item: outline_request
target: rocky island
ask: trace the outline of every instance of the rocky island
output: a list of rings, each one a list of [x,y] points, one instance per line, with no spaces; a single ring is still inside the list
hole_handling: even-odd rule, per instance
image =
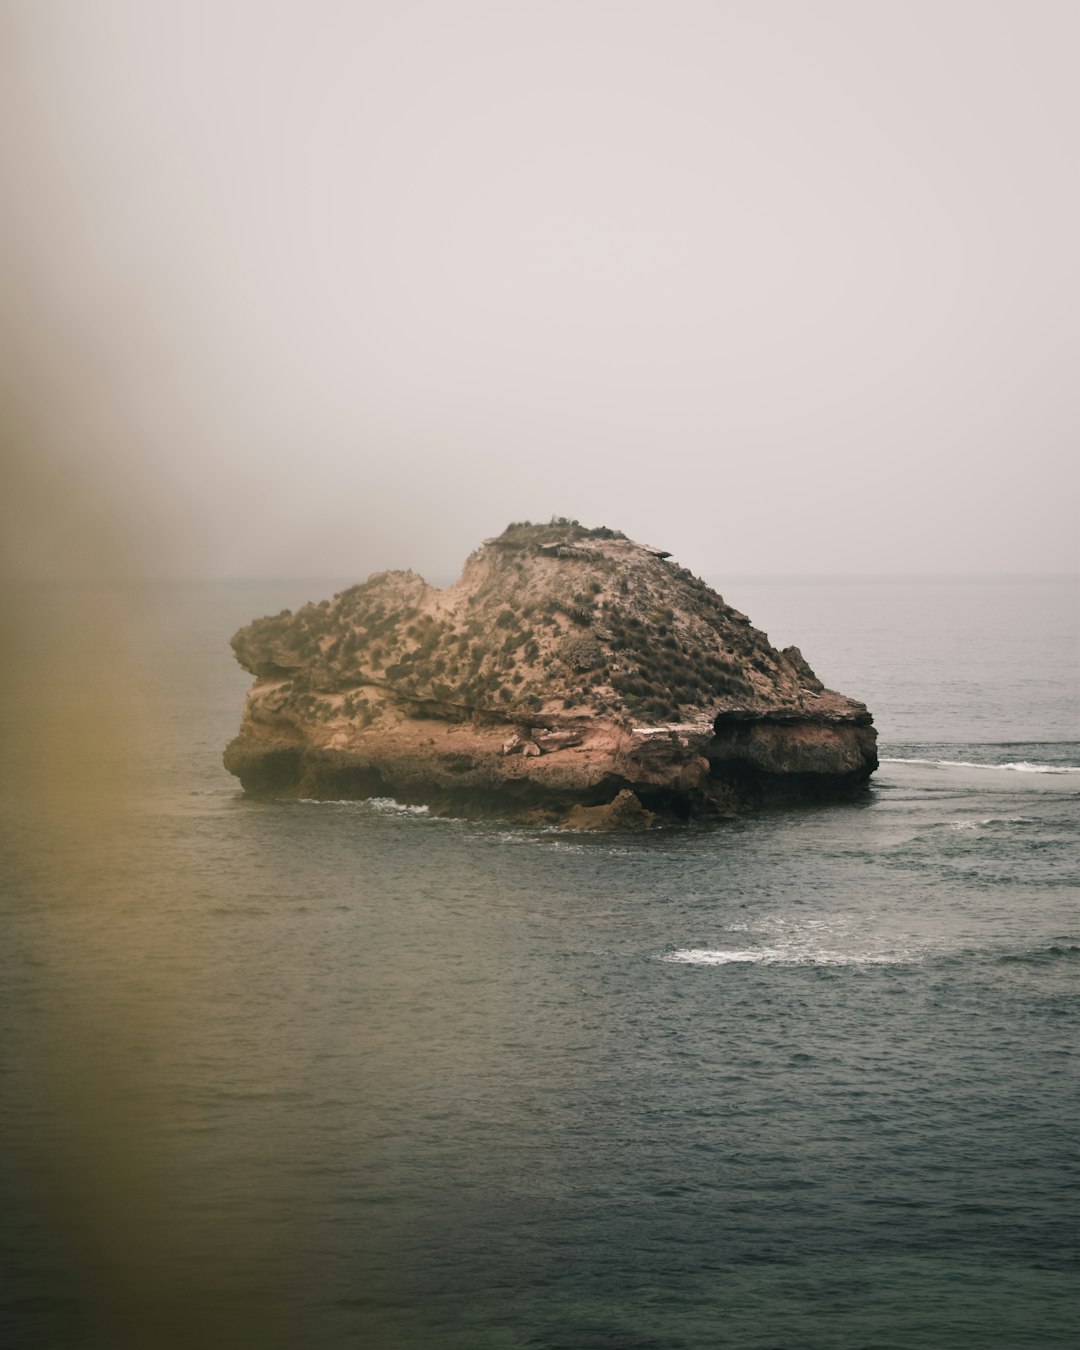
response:
[[[876,734],[866,705],[824,688],[795,646],[778,652],[750,621],[662,550],[639,545],[618,531],[560,519],[543,525],[515,523],[471,554],[456,585],[438,590],[413,572],[383,572],[326,600],[252,622],[231,639],[236,658],[256,679],[247,697],[240,734],[225,748],[224,763],[251,795],[332,799],[388,797],[446,814],[516,819],[586,828],[727,816],[771,802],[836,800],[857,794],[877,766]]]

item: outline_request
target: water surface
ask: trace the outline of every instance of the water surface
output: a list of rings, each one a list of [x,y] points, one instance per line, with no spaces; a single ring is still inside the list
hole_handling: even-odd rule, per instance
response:
[[[155,712],[135,751],[147,778],[138,810],[116,825],[89,871],[81,842],[60,831],[46,839],[35,802],[6,788],[9,863],[0,1003],[11,1034],[4,1078],[6,1345],[62,1345],[136,1343],[188,1342],[322,1346],[499,1347],[1045,1347],[1075,1345],[1078,1286],[1080,953],[1075,582],[730,583],[720,588],[779,644],[796,641],[826,682],[870,702],[882,732],[883,765],[864,801],[635,836],[578,836],[436,819],[392,803],[249,802],[219,766],[248,678],[232,665],[226,638],[242,621],[334,590],[305,583],[163,587],[133,636],[132,701]]]

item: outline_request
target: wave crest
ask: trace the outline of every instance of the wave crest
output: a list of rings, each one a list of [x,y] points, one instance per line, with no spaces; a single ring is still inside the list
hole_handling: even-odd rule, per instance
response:
[[[1046,947],[1029,949],[1029,950],[1004,954],[999,959],[999,964],[1044,964],[1058,960],[1076,960],[1080,955],[1080,945],[1066,940],[1061,940]]]
[[[969,769],[994,770],[1046,774],[1069,774],[1080,773],[1080,765],[1057,765],[1020,761],[990,764],[965,761],[911,757],[890,757],[882,756],[879,762],[893,764],[912,764],[943,769],[957,767]]]

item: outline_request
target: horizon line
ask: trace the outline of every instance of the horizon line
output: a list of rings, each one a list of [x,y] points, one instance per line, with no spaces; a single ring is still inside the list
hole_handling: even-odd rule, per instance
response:
[[[1071,571],[979,572],[746,572],[705,571],[698,574],[702,580],[766,582],[900,582],[1055,581],[1080,581],[1080,569]],[[384,568],[363,574],[329,571],[316,573],[210,574],[179,573],[175,574],[141,575],[136,573],[89,576],[85,574],[74,575],[0,576],[0,585],[38,584],[97,583],[146,585],[235,583],[244,584],[336,582],[347,576],[357,577],[359,585],[369,577],[386,572],[416,570],[399,568]],[[459,574],[455,574],[448,584],[453,585]]]

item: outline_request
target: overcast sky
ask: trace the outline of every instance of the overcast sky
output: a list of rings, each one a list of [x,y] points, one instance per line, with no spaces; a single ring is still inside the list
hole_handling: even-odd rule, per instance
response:
[[[1080,422],[1080,7],[1075,0],[357,0],[5,0],[0,3],[0,137],[8,202],[0,242],[8,455],[48,482],[74,484],[106,527],[136,540],[153,574],[354,576],[391,565],[452,574],[474,544],[512,520],[566,514],[666,547],[699,574],[1074,571]],[[22,542],[25,570],[49,569],[50,533],[38,520]]]

